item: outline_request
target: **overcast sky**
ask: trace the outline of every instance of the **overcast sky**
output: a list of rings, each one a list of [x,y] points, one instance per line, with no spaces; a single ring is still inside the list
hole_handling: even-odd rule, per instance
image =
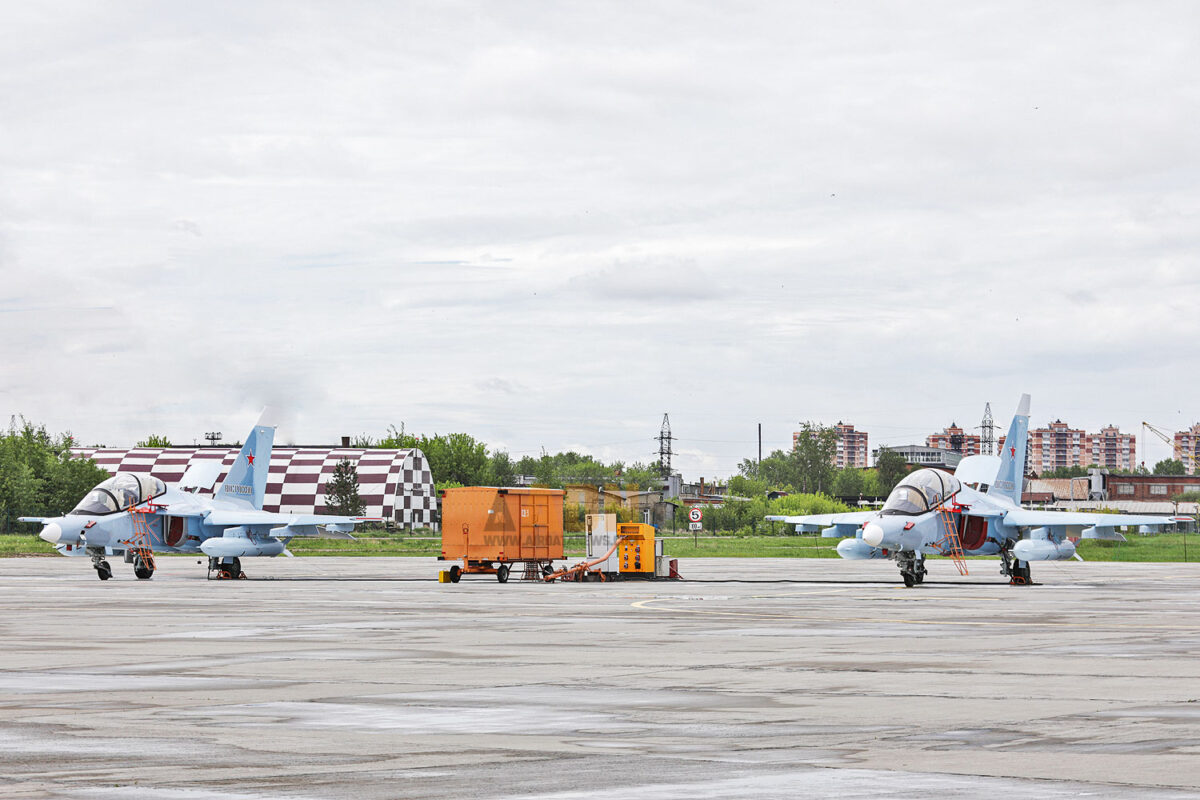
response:
[[[756,424],[762,422],[765,450],[786,446],[799,421],[853,422],[877,444],[910,444],[951,423],[978,425],[986,401],[1005,430],[1022,391],[1032,393],[1034,426],[1059,418],[1092,431],[1109,422],[1140,435],[1142,419],[1175,430],[1200,420],[1200,10],[1196,2],[579,2],[286,3],[7,3],[0,15],[0,408],[95,444],[128,445],[153,432],[187,444],[214,429],[241,440],[265,403],[281,407],[280,442],[317,443],[401,425],[420,433],[464,431],[515,455],[576,448],[606,459],[651,460],[663,412],[669,412],[685,477],[727,475],[756,450]],[[1152,441],[1150,459],[1170,454]]]

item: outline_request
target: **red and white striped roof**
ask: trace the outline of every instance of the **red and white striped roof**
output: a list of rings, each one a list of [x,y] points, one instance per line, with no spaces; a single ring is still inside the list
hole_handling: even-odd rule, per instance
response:
[[[365,506],[364,516],[376,516],[410,525],[431,525],[436,507],[436,495],[427,460],[419,449],[304,448],[274,447],[272,451],[263,509],[272,512],[315,514],[325,513],[326,484],[339,460],[348,459],[356,464],[360,496]],[[91,458],[111,475],[118,472],[149,473],[169,484],[178,482],[192,463],[208,460],[219,460],[223,468],[215,485],[221,484],[241,448],[201,447],[140,448],[71,448],[74,455]],[[210,489],[200,493],[212,495]]]

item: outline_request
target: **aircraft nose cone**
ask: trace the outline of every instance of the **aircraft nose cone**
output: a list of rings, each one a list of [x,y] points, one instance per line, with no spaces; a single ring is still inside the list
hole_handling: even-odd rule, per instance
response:
[[[60,526],[56,523],[51,522],[44,525],[43,529],[39,534],[40,538],[51,544],[57,544],[61,541],[62,530]]]
[[[869,522],[864,526],[862,540],[872,547],[877,547],[882,543],[884,535],[883,528],[875,522]]]

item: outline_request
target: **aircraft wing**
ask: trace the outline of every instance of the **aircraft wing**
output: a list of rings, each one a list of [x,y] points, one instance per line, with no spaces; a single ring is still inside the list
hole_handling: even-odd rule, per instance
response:
[[[809,533],[822,532],[822,535],[830,538],[854,536],[863,523],[875,517],[876,511],[864,511],[813,515],[771,515],[764,517],[768,521],[776,521],[796,525],[799,531]]]
[[[279,537],[314,536],[333,534],[348,534],[356,524],[374,521],[381,521],[381,518],[326,515],[309,515],[269,512],[252,509],[214,509],[205,520],[208,525],[220,526],[272,525],[271,535]],[[326,528],[324,533],[319,528]]]
[[[1134,525],[1145,526],[1162,526],[1172,524],[1176,521],[1171,517],[1148,515],[1111,514],[1087,512],[1050,511],[1023,509],[1013,509],[1005,512],[1003,522],[1007,525],[1017,527],[1070,526],[1081,527],[1114,528]]]

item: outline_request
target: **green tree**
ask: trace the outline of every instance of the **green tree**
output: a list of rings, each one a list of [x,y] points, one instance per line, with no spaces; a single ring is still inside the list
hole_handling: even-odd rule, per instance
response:
[[[72,457],[69,449],[73,444],[73,437],[68,433],[52,437],[43,426],[36,426],[23,418],[13,417],[7,431],[0,435],[0,531],[10,531],[21,525],[15,521],[19,516],[57,516],[71,509],[86,492],[110,476],[90,459]]]
[[[861,492],[864,497],[880,497],[886,494],[881,488],[878,471],[874,469],[863,470],[863,486]]]
[[[889,493],[895,486],[908,472],[908,465],[903,455],[896,451],[882,448],[876,460],[876,468],[881,495]]]
[[[862,470],[851,467],[847,467],[838,471],[833,481],[832,494],[836,497],[856,497],[864,493],[865,478]]]
[[[1184,465],[1181,460],[1169,459],[1165,459],[1156,463],[1153,469],[1153,474],[1158,475],[1186,475],[1186,470]]]
[[[360,497],[357,472],[354,462],[348,459],[342,459],[335,466],[332,477],[326,485],[326,494],[325,499],[326,513],[345,516],[357,516],[364,513],[365,506]]]
[[[775,450],[763,459],[756,472],[744,472],[743,474],[757,474],[759,480],[778,490],[796,490],[798,484],[797,463],[789,454],[781,450]],[[742,464],[754,464],[748,460]]]
[[[445,436],[436,435],[422,441],[421,449],[429,459],[432,474],[441,481],[456,481],[466,486],[482,485],[487,477],[488,457],[486,445],[466,433],[453,433]]]
[[[425,454],[433,479],[438,484],[456,484],[464,486],[486,485],[489,480],[489,460],[486,445],[465,433],[454,433],[446,435],[419,436],[407,433],[402,423],[401,428],[389,427],[388,435],[376,442],[373,446],[388,449],[405,449],[418,448]]]
[[[512,461],[508,453],[504,451],[494,451],[489,458],[487,468],[487,478],[486,483],[493,486],[504,487],[513,486],[516,482],[516,472]]]
[[[749,498],[765,497],[770,488],[768,483],[743,474],[731,477],[728,483],[728,491],[730,495]]]
[[[1063,467],[1048,471],[1040,475],[1044,479],[1055,479],[1081,477],[1087,477],[1089,468],[1096,468],[1094,464],[1089,467],[1075,466],[1071,466]]]
[[[171,442],[167,437],[156,434],[152,434],[144,440],[140,441],[136,444],[137,447],[160,448],[169,448],[173,446]]]
[[[837,434],[834,428],[817,425],[811,422],[803,422],[800,435],[796,437],[791,456],[795,464],[795,477],[796,481],[793,485],[802,492],[817,493],[831,490],[834,473],[833,461],[837,445]]]

